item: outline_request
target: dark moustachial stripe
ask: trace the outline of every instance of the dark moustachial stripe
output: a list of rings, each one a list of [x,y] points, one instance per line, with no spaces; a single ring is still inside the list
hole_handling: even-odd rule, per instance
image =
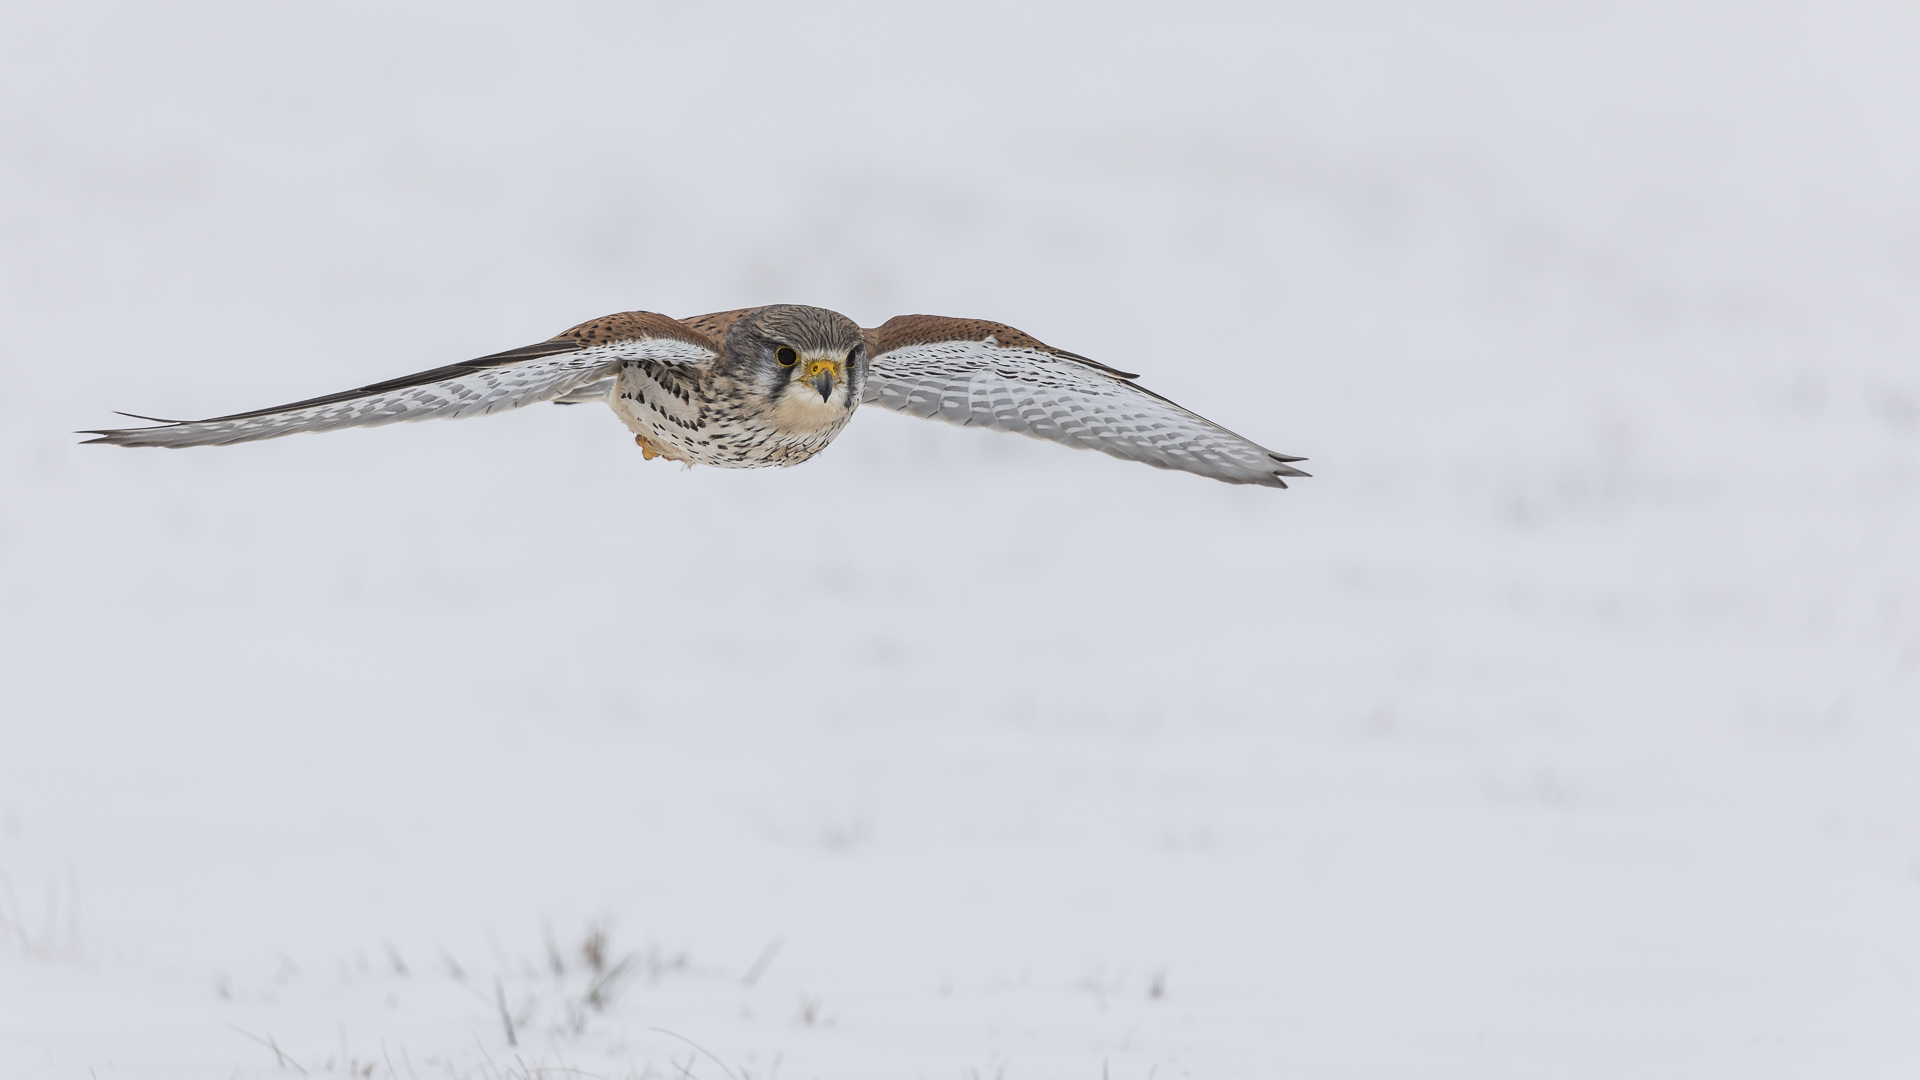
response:
[[[583,322],[546,341],[290,404],[194,421],[151,420],[157,427],[89,432],[99,444],[173,447],[220,445],[344,427],[489,414],[543,401],[606,401],[636,434],[642,448],[684,463],[742,467],[798,464],[827,447],[863,400],[912,415],[1018,433],[1228,482],[1286,487],[1284,478],[1308,475],[1292,466],[1303,458],[1273,453],[1133,382],[1134,375],[1044,343],[1010,325],[984,320],[907,314],[865,331],[843,314],[804,305],[779,304],[675,319],[655,312],[626,311]],[[798,393],[801,367],[775,359],[787,348],[845,363],[846,401],[831,405],[839,381],[813,380],[818,396]]]

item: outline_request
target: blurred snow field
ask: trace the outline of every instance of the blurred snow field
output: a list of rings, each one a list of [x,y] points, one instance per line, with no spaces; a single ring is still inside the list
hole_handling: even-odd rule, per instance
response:
[[[845,6],[25,4],[0,39],[0,1075],[4,1077],[936,1078],[1910,1076],[1920,1053],[1920,18],[1900,5]],[[682,316],[766,302],[818,303],[871,325],[910,311],[989,318],[1142,376],[1140,383],[1270,447],[1312,459],[1290,492],[1234,488],[1045,445],[864,410],[829,451],[797,470],[733,473],[648,463],[599,409],[548,409],[173,454],[76,445],[115,410],[198,417],[288,401],[533,342],[589,317],[638,307]]]

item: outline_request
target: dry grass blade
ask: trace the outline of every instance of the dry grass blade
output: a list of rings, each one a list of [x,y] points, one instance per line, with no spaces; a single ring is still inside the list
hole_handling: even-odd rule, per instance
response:
[[[616,963],[602,971],[597,975],[589,989],[585,1001],[597,1011],[602,1011],[611,1003],[618,992],[620,982],[629,974],[637,959],[636,954],[628,954]]]
[[[268,1048],[275,1054],[278,1066],[283,1070],[290,1066],[302,1075],[309,1075],[307,1070],[281,1050],[270,1036],[264,1039],[234,1025],[227,1024],[230,1029],[257,1043]]]
[[[689,1038],[664,1028],[654,1027],[652,1030],[680,1040],[715,1063],[730,1080],[739,1080],[732,1070],[720,1059],[715,1055]]]

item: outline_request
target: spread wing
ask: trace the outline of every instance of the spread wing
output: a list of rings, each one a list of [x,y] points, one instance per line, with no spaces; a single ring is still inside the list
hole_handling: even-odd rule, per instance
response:
[[[529,404],[569,397],[604,383],[626,359],[643,359],[693,365],[708,363],[718,352],[708,337],[665,316],[633,311],[582,324],[546,342],[337,393],[280,406],[197,421],[169,421],[150,427],[85,432],[100,437],[87,442],[124,446],[180,447],[244,442],[298,433],[441,418],[456,419],[516,409]]]
[[[1288,463],[1303,460],[1270,451],[1130,381],[1135,376],[1049,346],[1013,328],[991,322],[917,315],[897,317],[867,333],[871,365],[865,384],[864,402],[928,419],[1019,433],[1168,469],[1185,471],[1231,483],[1286,487],[1283,477],[1307,476]]]

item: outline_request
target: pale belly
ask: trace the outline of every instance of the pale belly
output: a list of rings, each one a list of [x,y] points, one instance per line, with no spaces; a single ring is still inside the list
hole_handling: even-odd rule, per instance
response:
[[[751,468],[795,465],[808,459],[830,444],[851,415],[850,411],[814,409],[784,403],[756,412],[736,405],[710,389],[688,384],[664,385],[643,369],[625,368],[608,400],[614,412],[651,452],[678,462],[726,468]]]

